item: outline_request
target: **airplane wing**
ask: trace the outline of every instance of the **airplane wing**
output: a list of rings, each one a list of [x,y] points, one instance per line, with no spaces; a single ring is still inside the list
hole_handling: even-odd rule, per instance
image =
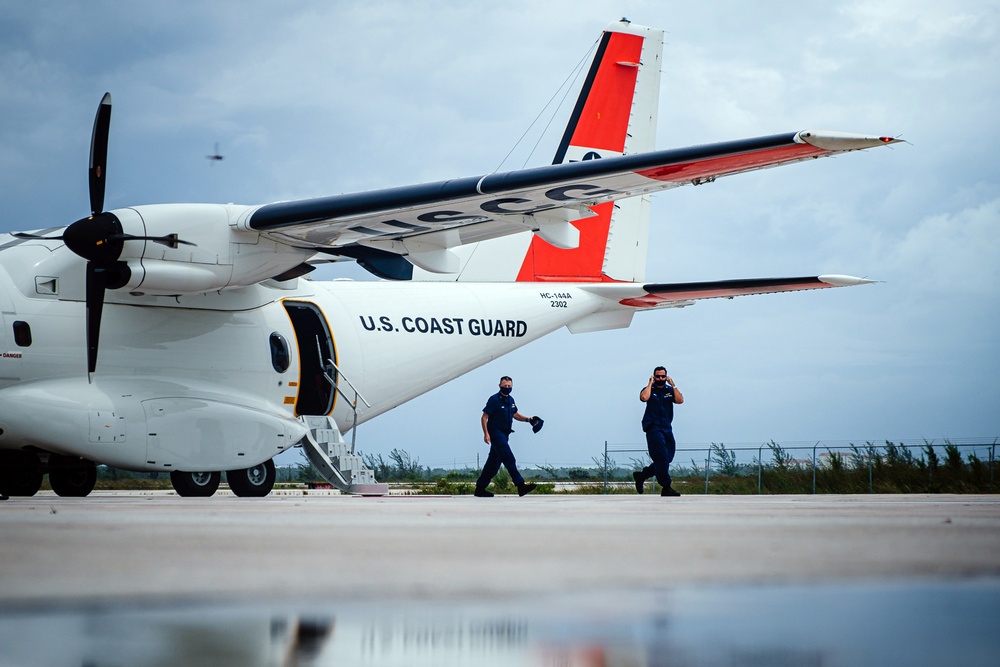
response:
[[[532,229],[546,238],[573,238],[570,222],[593,215],[587,208],[601,203],[662,191],[683,185],[710,182],[719,177],[898,142],[897,138],[825,131],[804,131],[693,147],[581,161],[389,189],[270,204],[251,209],[240,225],[287,243],[357,258],[367,250],[408,256],[415,263],[431,271],[447,273],[456,270],[458,261],[449,248]]]

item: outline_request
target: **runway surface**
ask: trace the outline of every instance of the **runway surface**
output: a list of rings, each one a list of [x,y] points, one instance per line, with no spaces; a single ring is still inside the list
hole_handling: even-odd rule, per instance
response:
[[[1000,496],[687,496],[671,500],[649,495],[365,498],[309,493],[242,499],[221,495],[207,499],[179,498],[168,493],[96,493],[82,500],[43,494],[0,504],[0,664],[171,664],[344,664],[373,665],[511,664],[542,665],[888,664],[905,657],[908,664],[997,664],[1000,654]]]

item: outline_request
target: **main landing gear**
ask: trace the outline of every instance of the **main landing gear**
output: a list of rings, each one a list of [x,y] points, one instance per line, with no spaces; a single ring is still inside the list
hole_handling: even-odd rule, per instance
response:
[[[178,495],[184,497],[211,497],[218,489],[221,479],[221,472],[188,472],[175,470],[170,473],[170,479],[173,486]]]
[[[81,458],[54,454],[41,456],[31,452],[13,451],[0,451],[0,495],[16,497],[33,497],[42,486],[44,475],[48,473],[50,486],[56,494],[63,497],[86,497],[95,489],[97,478],[97,467],[95,463]],[[230,488],[235,495],[242,497],[264,497],[270,493],[276,481],[276,468],[271,459],[249,468],[229,470],[225,473]],[[222,479],[222,473],[218,471],[200,472],[172,471],[170,475],[171,482],[177,494],[186,497],[209,497],[215,494]]]
[[[15,451],[0,452],[0,493],[9,496],[34,496],[42,485],[44,469],[38,457],[31,453]]]
[[[77,458],[52,456],[50,460],[49,469],[49,480],[52,490],[58,495],[64,497],[87,497],[95,487],[97,479],[97,471],[96,466],[93,462]]]
[[[276,471],[273,461],[269,459],[261,464],[245,469],[227,471],[226,476],[230,488],[237,496],[246,497],[264,497],[270,493],[276,480]]]
[[[10,451],[0,454],[0,493],[10,496],[30,497],[35,495],[41,487],[44,474],[48,472],[51,488],[56,494],[63,497],[84,497],[90,494],[96,485],[97,475],[96,465],[92,462],[81,458],[57,455],[50,455],[46,458],[30,452]]]
[[[226,478],[230,489],[239,497],[263,497],[268,495],[273,488],[276,478],[276,470],[272,460],[268,460],[260,464],[246,469],[230,470],[226,472]],[[170,477],[172,485],[179,496],[190,497],[208,497],[214,495],[218,488],[221,480],[221,472],[196,472],[172,471]]]

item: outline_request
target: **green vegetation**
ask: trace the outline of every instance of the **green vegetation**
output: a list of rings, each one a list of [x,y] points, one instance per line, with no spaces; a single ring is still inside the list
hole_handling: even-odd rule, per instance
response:
[[[758,494],[974,493],[997,493],[999,484],[991,445],[973,447],[950,444],[914,446],[886,441],[882,446],[870,442],[838,448],[812,447],[805,458],[795,459],[789,449],[772,441],[754,449],[751,463],[740,463],[736,449],[713,443],[700,463],[692,459],[687,467],[677,460],[670,466],[675,488],[686,494]],[[538,484],[535,494],[603,494],[635,493],[631,473],[649,464],[644,455],[620,466],[612,457],[593,457],[593,466],[554,467],[545,465],[521,470],[525,478]],[[470,495],[474,490],[479,469],[450,470],[426,467],[404,450],[393,449],[388,456],[361,454],[379,481],[402,485],[409,493],[436,495]],[[167,473],[135,473],[99,465],[96,490],[172,490]],[[301,486],[323,482],[320,476],[303,455],[303,462],[277,468],[277,485]],[[489,487],[496,494],[516,494],[516,489],[503,468]],[[660,489],[650,481],[647,492],[657,493]],[[47,478],[41,488],[49,489]]]
[[[784,448],[772,441],[766,445],[770,455],[770,461],[762,463],[755,457],[751,464],[737,464],[735,451],[729,450],[722,444],[711,444],[709,470],[701,469],[692,460],[692,469],[674,477],[681,480],[692,489],[701,484],[701,493],[724,494],[788,494],[832,493],[845,494],[878,493],[993,493],[997,491],[991,463],[982,461],[974,451],[963,454],[958,446],[948,443],[943,446],[944,462],[939,459],[938,448],[928,443],[918,448],[888,441],[883,446],[868,442],[864,446],[850,445],[845,451],[815,448],[816,459],[797,460]]]
[[[756,455],[750,463],[740,463],[736,451],[721,444],[712,444],[707,452],[708,460],[701,464],[692,459],[690,467],[674,463],[671,468],[675,488],[687,494],[748,495],[752,494],[975,493],[996,493],[995,461],[983,460],[973,451],[963,453],[959,446],[948,443],[940,447],[925,443],[922,448],[886,441],[883,446],[868,442],[861,446],[851,445],[842,450],[818,447],[809,451],[808,458],[796,459],[791,451],[772,441],[754,450],[768,454],[763,462]],[[540,484],[535,493],[600,494],[635,493],[631,474],[648,464],[648,458],[630,458],[628,465],[619,465],[613,458],[593,457],[593,467],[555,468],[547,465],[521,471],[525,477]],[[460,495],[472,493],[479,470],[447,470],[421,468],[417,461],[395,450],[390,458],[395,464],[382,468],[380,481],[407,482],[413,493]],[[504,469],[489,488],[496,494],[511,494],[517,492]],[[657,493],[660,489],[654,482],[648,492]]]

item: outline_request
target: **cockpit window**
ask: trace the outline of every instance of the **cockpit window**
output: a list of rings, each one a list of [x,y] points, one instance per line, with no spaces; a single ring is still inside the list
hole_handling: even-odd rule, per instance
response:
[[[273,332],[269,338],[269,342],[272,367],[279,373],[283,373],[290,367],[290,353],[288,345],[285,339],[278,332]]]
[[[21,347],[27,347],[31,345],[32,340],[30,327],[27,322],[21,321],[15,321],[13,324],[14,339],[16,344]]]

